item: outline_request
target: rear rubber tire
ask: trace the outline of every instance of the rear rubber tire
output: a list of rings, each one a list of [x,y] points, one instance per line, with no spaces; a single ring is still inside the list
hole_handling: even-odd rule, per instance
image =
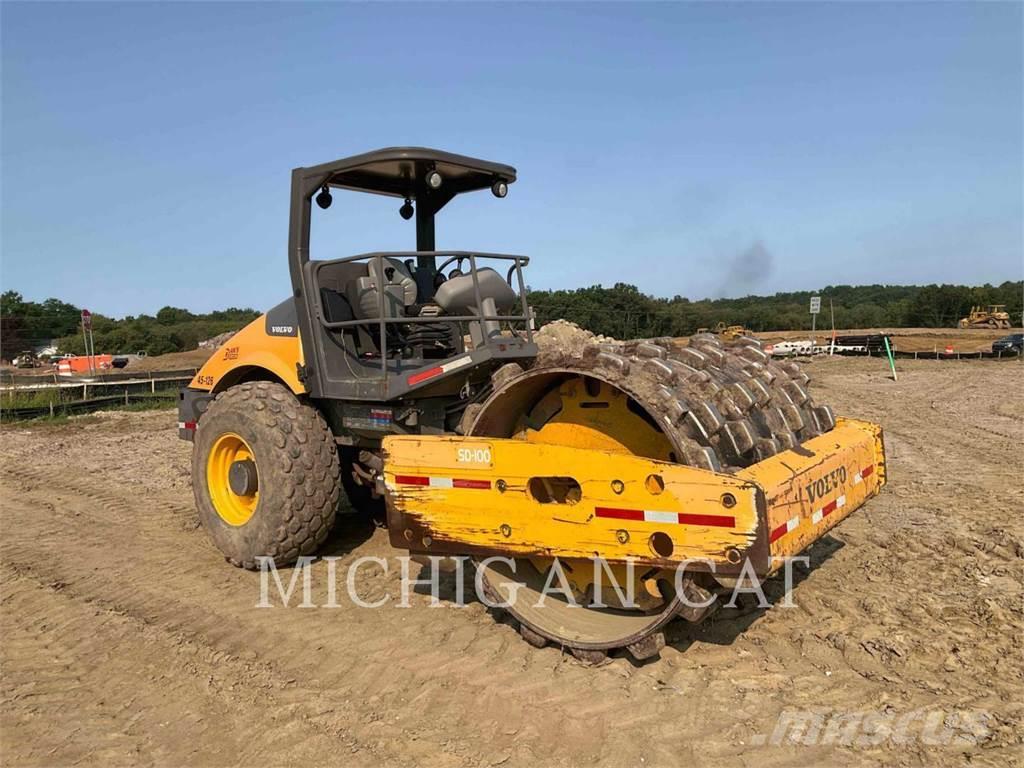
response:
[[[339,458],[333,435],[317,409],[299,401],[291,391],[277,382],[256,381],[240,384],[219,394],[198,422],[193,449],[193,489],[200,521],[215,545],[232,564],[251,570],[259,568],[258,557],[272,557],[277,567],[292,563],[301,555],[311,555],[326,538],[334,522],[341,491]],[[258,501],[252,517],[242,525],[229,525],[217,512],[209,492],[206,460],[215,441],[228,432],[238,435],[252,448],[258,475]]]

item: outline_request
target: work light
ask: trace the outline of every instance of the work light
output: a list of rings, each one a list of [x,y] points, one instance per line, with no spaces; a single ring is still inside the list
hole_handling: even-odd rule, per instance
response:
[[[332,203],[332,197],[327,186],[325,185],[315,199],[318,206],[322,209],[326,209],[330,207]]]

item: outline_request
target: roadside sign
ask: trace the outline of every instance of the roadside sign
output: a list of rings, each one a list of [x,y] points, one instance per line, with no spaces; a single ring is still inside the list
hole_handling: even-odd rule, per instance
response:
[[[812,316],[812,334],[816,329],[816,319],[817,315],[820,311],[821,300],[821,296],[812,296],[810,299],[810,313]]]
[[[81,312],[81,321],[85,330],[91,330],[91,314],[89,310],[83,309]]]

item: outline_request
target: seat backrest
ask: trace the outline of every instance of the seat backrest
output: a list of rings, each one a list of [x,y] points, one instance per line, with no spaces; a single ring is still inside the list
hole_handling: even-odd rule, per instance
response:
[[[476,302],[473,276],[469,274],[451,278],[437,288],[434,299],[446,312],[454,315],[467,314],[475,308]],[[503,312],[511,308],[517,298],[516,294],[501,275],[492,268],[482,268],[477,270],[477,279],[479,283],[481,300],[493,299],[498,310]]]
[[[417,294],[417,287],[407,267],[397,259],[385,258],[379,270],[376,260],[368,263],[368,276],[358,278],[348,284],[346,293],[357,319],[374,319],[379,317],[380,293],[384,294],[384,317],[399,317],[405,315],[405,308],[414,304]]]
[[[351,306],[346,297],[334,289],[323,287],[321,289],[321,302],[324,312],[325,319],[329,322],[340,322],[349,321],[355,319]]]
[[[379,285],[389,286],[389,293],[398,297],[402,303],[402,307],[408,307],[415,303],[417,295],[417,286],[407,266],[398,259],[390,258],[383,258],[381,264],[383,275],[378,274],[378,265],[376,261],[369,262],[368,267],[369,275],[378,280]],[[398,286],[400,290],[394,290],[393,286]]]
[[[367,263],[353,262],[344,262],[340,263],[327,263],[316,271],[318,287],[330,289],[342,294],[346,294],[348,284],[359,277],[368,275]]]

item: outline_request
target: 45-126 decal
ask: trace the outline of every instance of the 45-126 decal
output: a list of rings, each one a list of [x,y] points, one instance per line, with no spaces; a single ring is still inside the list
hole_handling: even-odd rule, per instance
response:
[[[811,503],[846,484],[847,476],[847,469],[841,466],[806,485],[805,488]]]

